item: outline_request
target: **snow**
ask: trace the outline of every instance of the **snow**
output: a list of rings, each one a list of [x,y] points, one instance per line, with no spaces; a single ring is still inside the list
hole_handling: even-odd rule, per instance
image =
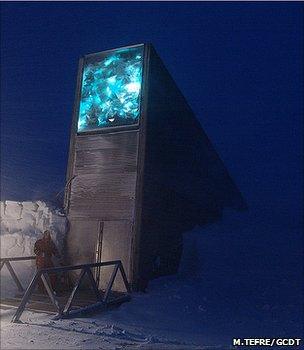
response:
[[[1,257],[32,256],[34,245],[36,240],[41,237],[43,232],[47,229],[51,231],[52,238],[59,250],[61,250],[66,230],[66,220],[65,216],[42,201],[28,202],[7,201],[1,202]],[[32,259],[31,261],[12,263],[17,274],[24,286],[28,284],[35,271],[35,263]],[[7,295],[13,290],[15,286],[11,279],[5,266],[1,271],[1,296]]]
[[[1,330],[1,349],[8,349],[150,349],[230,349],[232,337],[254,337],[261,338],[261,334],[267,337],[300,337],[302,325],[301,314],[301,258],[301,247],[297,243],[301,233],[300,226],[296,224],[292,226],[266,221],[257,224],[256,213],[238,213],[226,212],[222,220],[210,226],[198,227],[184,235],[184,249],[179,274],[163,277],[150,282],[147,294],[134,293],[131,301],[109,311],[80,318],[55,321],[49,314],[26,312],[22,315],[23,324],[10,324],[13,310],[2,311]]]
[[[118,326],[116,321],[114,324],[104,320],[93,318],[88,318],[80,320],[64,320],[54,321],[42,314],[27,313],[27,323],[21,324],[10,324],[5,320],[12,316],[12,312],[8,311],[1,315],[4,320],[2,326],[2,349],[65,349],[147,349],[155,350],[164,349],[187,349],[191,350],[208,348],[188,343],[175,341],[164,338],[158,338],[154,336],[128,325]],[[15,331],[18,331],[18,338],[15,337]]]

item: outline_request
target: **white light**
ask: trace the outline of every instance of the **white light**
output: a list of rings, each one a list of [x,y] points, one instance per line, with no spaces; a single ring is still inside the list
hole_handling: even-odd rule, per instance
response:
[[[116,81],[116,76],[116,75],[109,78],[108,79],[109,82],[111,83],[115,83]]]
[[[130,92],[139,92],[140,88],[140,83],[136,82],[133,82],[126,85],[126,87],[127,91]]]

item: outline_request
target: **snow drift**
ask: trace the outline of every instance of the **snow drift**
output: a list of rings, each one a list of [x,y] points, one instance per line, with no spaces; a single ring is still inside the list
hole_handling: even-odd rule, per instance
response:
[[[8,201],[2,201],[1,206],[1,257],[29,256],[33,255],[34,242],[43,235],[41,234],[47,229],[51,231],[52,239],[61,252],[63,243],[67,225],[67,219],[60,211],[51,207],[44,202],[40,201],[31,202],[31,201],[22,202]],[[22,282],[26,284],[35,271],[35,264],[33,260],[31,261],[13,263],[15,269]],[[7,293],[15,289],[12,281],[7,272],[6,267],[3,267],[1,274],[1,293]]]

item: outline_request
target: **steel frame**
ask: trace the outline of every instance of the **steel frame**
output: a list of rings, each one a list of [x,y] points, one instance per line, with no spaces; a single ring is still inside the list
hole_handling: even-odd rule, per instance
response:
[[[120,303],[131,300],[130,299],[131,290],[121,260],[112,261],[61,267],[45,268],[37,270],[25,292],[19,305],[12,319],[13,324],[21,322],[20,318],[38,283],[39,279],[41,279],[44,285],[48,295],[51,301],[57,310],[56,319],[67,318],[73,315],[93,310],[96,308],[102,308],[104,309],[111,305]],[[77,270],[81,270],[73,289],[65,305],[60,305],[60,304],[50,282],[49,274],[54,274]],[[96,298],[96,303],[75,310],[71,310],[72,304],[77,291],[85,275],[87,276]],[[106,266],[114,266],[114,268],[103,296],[99,290],[96,282],[90,269],[96,267],[101,268]],[[117,275],[118,271],[120,271],[126,290],[125,296],[109,300],[109,296]],[[9,270],[19,290],[23,292],[24,290],[17,276],[11,266],[9,261],[15,261],[35,259],[35,257],[18,257],[14,258],[2,258],[1,260],[0,271],[4,264],[10,266]]]
[[[34,256],[30,256],[26,257],[12,257],[0,258],[0,271],[2,270],[3,266],[6,266],[19,291],[24,293],[24,289],[19,279],[10,262],[19,261],[31,260],[35,260],[37,258]]]

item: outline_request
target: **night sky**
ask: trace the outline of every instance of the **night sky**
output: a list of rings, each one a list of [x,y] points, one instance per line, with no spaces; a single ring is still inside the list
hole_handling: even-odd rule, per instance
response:
[[[1,115],[2,119],[1,142],[2,198],[15,200],[50,199],[64,187],[70,129],[75,90],[78,59],[85,54],[137,43],[148,42],[153,44],[185,96],[246,199],[250,209],[259,213],[260,217],[275,217],[287,224],[300,222],[302,186],[302,149],[303,73],[302,69],[303,51],[303,3],[216,3],[173,3],[120,3],[116,2],[62,3],[5,3],[1,2],[1,57]]]

